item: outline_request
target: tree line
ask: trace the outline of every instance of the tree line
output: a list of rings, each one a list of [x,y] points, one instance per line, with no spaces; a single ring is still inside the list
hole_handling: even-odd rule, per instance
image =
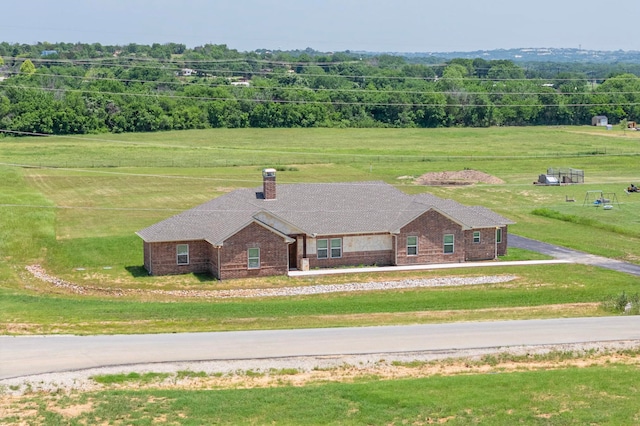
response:
[[[433,58],[422,59],[420,63],[401,56],[359,54],[350,52],[324,53],[311,50],[279,52],[264,50],[242,53],[222,45],[207,45],[189,49],[182,44],[109,46],[97,44],[57,44],[13,45],[0,42],[0,129],[16,133],[61,134],[80,134],[106,132],[145,132],[202,128],[337,127],[416,127],[421,128],[467,126],[576,125],[590,124],[592,115],[606,115],[612,123],[627,120],[640,121],[640,80],[634,72],[616,72],[613,64],[607,75],[584,72],[584,64],[574,70],[563,64],[563,69],[551,76],[548,64],[540,64],[540,69],[524,68],[509,60],[453,59],[444,61]]]

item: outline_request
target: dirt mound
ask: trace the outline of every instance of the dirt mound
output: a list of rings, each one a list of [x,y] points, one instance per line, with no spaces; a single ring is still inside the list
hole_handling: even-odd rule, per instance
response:
[[[461,171],[453,171],[433,172],[424,174],[415,179],[415,184],[436,186],[449,185],[470,185],[478,183],[495,184],[502,184],[504,181],[494,176],[475,170],[463,170]]]

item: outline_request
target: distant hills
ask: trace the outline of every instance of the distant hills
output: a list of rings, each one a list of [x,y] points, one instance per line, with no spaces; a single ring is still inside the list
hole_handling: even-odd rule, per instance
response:
[[[448,52],[415,52],[411,53],[403,52],[384,52],[384,53],[411,58],[425,58],[429,57],[446,59],[463,58],[470,59],[481,58],[487,60],[510,60],[516,62],[553,62],[590,63],[640,63],[640,51],[625,51],[621,50],[613,51],[608,51],[588,50],[573,48],[517,48],[515,49],[502,49],[469,51],[465,52],[458,51]],[[353,52],[370,54],[373,52]]]

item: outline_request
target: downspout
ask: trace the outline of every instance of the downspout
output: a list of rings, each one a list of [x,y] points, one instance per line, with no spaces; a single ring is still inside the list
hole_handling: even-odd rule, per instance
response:
[[[288,243],[285,238],[283,241],[284,242],[285,242],[287,248],[286,253],[287,267],[286,265],[287,276],[290,269],[290,251],[291,249],[290,244],[292,243]],[[296,252],[296,256],[297,258],[297,254]]]
[[[219,246],[217,252],[217,258],[218,256],[217,265],[218,273],[217,271],[218,280],[219,280],[223,279],[221,277],[221,252],[222,246]]]

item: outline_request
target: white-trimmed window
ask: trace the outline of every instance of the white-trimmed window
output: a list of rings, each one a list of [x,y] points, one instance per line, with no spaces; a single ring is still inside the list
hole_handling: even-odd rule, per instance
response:
[[[473,234],[473,243],[480,243],[480,238],[481,234],[480,231],[474,231]]]
[[[317,258],[320,259],[324,259],[328,258],[328,240],[326,239],[320,239],[316,241]]]
[[[335,258],[342,258],[342,238],[334,238],[332,239],[318,239],[316,242],[316,247],[317,255],[318,259]]]
[[[178,244],[176,248],[176,252],[177,264],[180,265],[188,265],[189,263],[189,248],[188,244]]]
[[[332,239],[331,240],[331,258],[341,258],[342,256],[342,239],[340,238],[334,238]]]
[[[249,248],[248,251],[248,268],[251,269],[259,269],[260,267],[260,249],[258,248]]]
[[[443,238],[443,252],[446,254],[450,254],[454,253],[454,235],[452,234],[445,234]]]
[[[410,256],[416,256],[418,253],[418,237],[416,236],[408,236],[407,239],[407,255]]]
[[[496,228],[496,243],[502,243],[502,229],[500,228]]]

